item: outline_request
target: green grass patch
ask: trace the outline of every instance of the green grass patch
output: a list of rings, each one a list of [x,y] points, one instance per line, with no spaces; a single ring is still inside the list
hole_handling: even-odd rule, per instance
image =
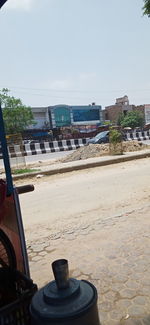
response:
[[[16,175],[20,174],[29,173],[40,171],[40,169],[30,169],[27,168],[23,169],[15,169],[11,172]]]

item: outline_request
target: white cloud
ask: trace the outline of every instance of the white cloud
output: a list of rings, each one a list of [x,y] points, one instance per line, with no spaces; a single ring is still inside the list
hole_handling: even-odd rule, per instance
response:
[[[26,10],[26,11],[30,10],[33,4],[34,0],[8,0],[5,5],[5,8],[12,9]]]

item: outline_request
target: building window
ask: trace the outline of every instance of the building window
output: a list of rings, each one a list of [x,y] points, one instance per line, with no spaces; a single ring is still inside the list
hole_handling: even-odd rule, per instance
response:
[[[69,126],[71,123],[70,110],[68,108],[64,107],[56,107],[54,110],[54,115],[56,126],[57,127]]]
[[[100,121],[100,118],[99,109],[73,109],[73,118],[74,122],[91,121]]]

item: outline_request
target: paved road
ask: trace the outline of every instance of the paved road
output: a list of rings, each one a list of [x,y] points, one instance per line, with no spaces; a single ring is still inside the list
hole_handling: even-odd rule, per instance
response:
[[[46,177],[46,176],[41,180],[34,180],[35,186],[35,192],[21,196],[21,201],[23,205],[26,225],[36,225],[40,223],[56,223],[56,221],[65,223],[69,223],[70,219],[72,223],[77,215],[84,213],[85,214],[96,210],[100,211],[101,217],[106,216],[110,216],[124,212],[129,208],[136,208],[142,204],[141,198],[148,196],[149,201],[150,178],[149,167],[149,159],[142,159],[142,160],[119,164],[119,165],[101,167],[88,170],[80,171],[58,176],[57,175]],[[26,204],[27,200],[30,204]]]
[[[30,164],[40,161],[44,162],[50,160],[48,161],[53,160],[65,157],[66,156],[75,151],[76,150],[70,150],[72,151],[67,151],[59,152],[44,154],[36,155],[26,156],[25,159],[26,164]],[[150,140],[148,140],[144,141],[146,140],[142,141],[145,145],[146,144],[150,145]],[[3,166],[3,162],[0,158],[0,168],[4,167]],[[16,159],[12,159],[11,162],[12,160],[12,164],[16,165]],[[18,160],[18,165],[19,163],[19,158]]]
[[[150,257],[150,158],[135,161],[64,174],[55,176],[46,176],[41,179],[32,179],[35,186],[34,192],[20,196],[26,235],[32,276],[39,286],[43,285],[53,278],[50,269],[50,263],[54,260],[60,258],[66,258],[70,261],[71,276],[89,280],[97,286],[99,297],[99,308],[102,325],[135,324],[150,324],[149,314],[150,306],[150,283],[149,279]],[[22,183],[26,181],[17,181]]]
[[[144,140],[140,142],[143,142],[143,144],[146,144],[150,145],[150,140]]]
[[[69,151],[65,151],[52,153],[42,154],[38,155],[30,156],[25,157],[26,161],[26,163],[30,163],[40,161],[53,160],[62,158],[75,151],[73,150]]]
[[[51,153],[36,155],[26,156],[25,158],[26,164],[30,164],[40,161],[44,162],[47,161],[58,159],[60,159],[66,156],[75,151],[76,150],[70,150],[72,151],[67,151]],[[0,160],[0,168],[4,167],[3,166],[3,162],[1,158]],[[11,159],[12,163],[16,165],[16,159]],[[19,159],[18,162],[19,164]],[[21,159],[20,160],[21,162]]]

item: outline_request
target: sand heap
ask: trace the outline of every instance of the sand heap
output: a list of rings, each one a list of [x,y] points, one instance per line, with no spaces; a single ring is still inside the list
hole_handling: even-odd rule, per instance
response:
[[[78,160],[82,160],[90,158],[98,157],[107,155],[111,154],[109,152],[109,144],[89,144],[89,145],[82,147],[76,150],[76,151],[65,157],[60,160],[62,162],[69,162]],[[123,142],[123,152],[132,152],[150,148],[150,146],[138,141],[134,140],[135,141],[129,141]]]

